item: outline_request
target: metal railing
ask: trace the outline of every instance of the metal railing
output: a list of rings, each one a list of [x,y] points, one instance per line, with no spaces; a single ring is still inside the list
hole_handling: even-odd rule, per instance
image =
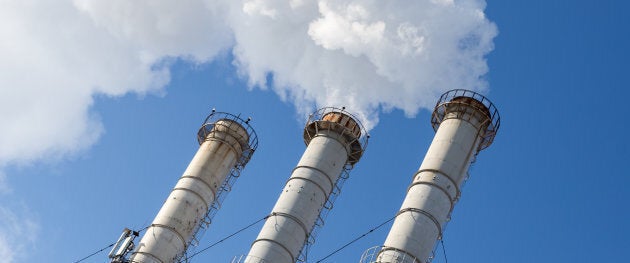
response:
[[[492,102],[484,96],[479,93],[473,91],[462,89],[455,89],[444,93],[437,102],[432,115],[431,122],[434,130],[437,130],[441,122],[449,118],[450,113],[455,113],[454,117],[468,121],[475,118],[482,123],[481,140],[477,151],[481,151],[491,145],[500,126],[500,116],[498,110]]]
[[[360,263],[422,263],[420,260],[413,256],[402,250],[391,247],[381,246],[376,246],[366,250],[361,256]],[[381,253],[388,251],[397,252],[394,254]]]

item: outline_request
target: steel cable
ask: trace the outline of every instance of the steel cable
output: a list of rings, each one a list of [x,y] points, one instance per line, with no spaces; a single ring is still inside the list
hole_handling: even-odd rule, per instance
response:
[[[327,255],[321,259],[315,262],[319,263],[335,254],[344,249],[350,245],[361,239],[371,233],[390,222],[395,219],[398,215],[395,215],[377,226],[364,233],[358,237],[349,242],[332,252]]]
[[[182,262],[186,262],[195,256],[202,253],[211,248],[238,234],[243,231],[244,231],[253,226],[264,220],[265,220],[270,216],[268,215],[264,217],[263,217],[248,225],[225,237],[222,239],[202,249],[187,257],[182,260],[179,261]]]
[[[445,263],[449,263],[448,262],[445,249],[444,242],[442,238],[441,240],[441,244],[445,260]]]

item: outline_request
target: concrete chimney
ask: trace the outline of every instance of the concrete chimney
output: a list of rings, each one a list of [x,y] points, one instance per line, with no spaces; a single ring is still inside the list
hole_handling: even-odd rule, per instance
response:
[[[450,219],[450,215],[461,194],[460,190],[463,183],[467,178],[468,169],[479,151],[486,148],[492,143],[500,124],[500,119],[498,111],[490,101],[482,95],[472,91],[459,89],[449,91],[442,95],[435,107],[431,122],[436,134],[418,171],[414,174],[413,179],[401,208],[385,241],[383,246],[369,249],[363,254],[360,263],[421,263],[430,262],[432,258],[432,252],[437,240],[441,238],[445,225]]]
[[[323,224],[322,213],[332,208],[332,201],[339,192],[340,188],[340,183],[345,177],[346,172],[352,168],[360,159],[367,144],[368,135],[356,118],[343,109],[333,108],[323,108],[310,116],[304,131],[304,140],[307,147],[301,159],[294,169],[272,211],[255,241],[253,243],[247,256],[238,259],[232,262],[259,263],[293,263],[297,261],[305,261],[303,249],[308,242],[313,242],[312,231],[317,224]]]
[[[220,206],[222,200],[241,171],[250,159],[257,146],[257,135],[248,123],[250,120],[245,121],[231,114],[212,111],[198,131],[198,140],[200,147],[185,171],[168,197],[152,223],[132,253],[129,262],[150,263],[166,263],[175,262],[184,256],[189,246],[193,243],[199,231],[209,225],[211,217]]]

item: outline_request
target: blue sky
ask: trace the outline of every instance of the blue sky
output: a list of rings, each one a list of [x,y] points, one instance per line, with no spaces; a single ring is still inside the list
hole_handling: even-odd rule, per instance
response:
[[[479,154],[445,233],[444,242],[449,262],[623,262],[630,244],[630,215],[626,202],[630,180],[625,164],[630,158],[630,146],[628,142],[627,71],[630,19],[624,12],[630,6],[622,1],[534,1],[488,1],[484,14],[498,27],[498,35],[493,38],[494,50],[485,56],[489,70],[484,76],[489,88],[484,92],[497,107],[502,117],[501,127],[493,145]],[[73,262],[115,241],[124,227],[139,229],[149,224],[197,149],[196,131],[212,108],[253,118],[252,125],[259,137],[259,147],[201,241],[202,248],[267,215],[305,148],[302,138],[304,119],[303,106],[290,96],[281,100],[282,88],[273,85],[292,83],[293,79],[272,72],[263,75],[270,88],[249,87],[256,71],[243,73],[243,65],[235,62],[235,52],[226,43],[221,52],[204,54],[202,48],[190,47],[187,51],[193,58],[175,55],[150,67],[155,70],[170,70],[170,80],[149,84],[145,81],[121,82],[127,90],[103,92],[101,87],[89,95],[87,117],[98,137],[80,137],[85,146],[48,150],[24,157],[2,160],[1,222],[0,244],[17,252],[9,262]],[[380,122],[370,131],[371,136],[366,153],[353,171],[309,254],[314,262],[394,215],[400,206],[413,173],[417,170],[434,133],[430,124],[430,111],[423,105],[412,118],[404,103],[399,107],[377,107]],[[228,262],[235,256],[247,253],[262,223],[195,257],[193,262]],[[365,249],[382,244],[389,229],[388,224],[323,262],[357,262]],[[18,93],[9,84],[24,85],[12,75],[2,74],[1,94]],[[57,139],[40,126],[28,141],[33,142]],[[85,262],[108,262],[104,252]],[[351,46],[344,52],[372,52],[368,49]],[[418,103],[435,103],[437,97],[424,96]],[[434,262],[445,262],[440,248]],[[17,130],[32,131],[30,126],[22,124]],[[64,87],[52,85],[64,97]],[[24,104],[27,111],[41,104]],[[29,58],[15,64],[28,66]],[[120,83],[103,81],[101,85]],[[59,114],[66,115],[65,106]]]

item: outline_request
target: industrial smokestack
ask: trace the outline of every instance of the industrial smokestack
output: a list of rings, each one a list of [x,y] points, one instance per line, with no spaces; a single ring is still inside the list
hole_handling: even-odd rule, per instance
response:
[[[318,225],[323,224],[323,215],[332,208],[332,203],[340,190],[341,184],[346,177],[347,173],[361,157],[367,144],[368,136],[366,131],[353,115],[347,113],[345,109],[329,108],[323,108],[310,116],[304,131],[304,139],[307,147],[298,164],[293,171],[273,209],[257,238],[253,243],[248,255],[237,259],[232,262],[259,263],[293,263],[297,261],[306,261],[303,248],[314,241],[312,230]]]
[[[234,181],[251,157],[257,146],[257,138],[256,134],[249,124],[235,115],[212,111],[198,132],[199,149],[160,210],[133,253],[129,262],[154,263],[164,263],[175,262],[182,257],[201,231],[208,226],[211,218],[220,206],[222,200],[230,189]]]
[[[492,143],[500,124],[499,113],[493,104],[486,98],[480,94],[471,91],[458,89],[449,91],[442,95],[435,107],[431,121],[436,133],[432,143],[418,171],[414,176],[402,206],[382,247],[375,247],[367,250],[363,255],[360,262],[365,263],[422,263],[431,261],[432,250],[435,246],[436,241],[441,238],[446,222],[450,220],[450,215],[461,194],[460,190],[463,183],[467,178],[468,169],[478,152],[487,147]]]

